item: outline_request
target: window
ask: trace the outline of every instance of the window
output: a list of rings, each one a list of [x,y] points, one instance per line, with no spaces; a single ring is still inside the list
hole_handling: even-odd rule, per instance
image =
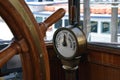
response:
[[[68,26],[69,24],[69,23],[68,19],[65,19],[65,26]]]
[[[35,2],[39,0],[37,0],[24,0],[27,2]]]
[[[102,22],[102,27],[101,25],[102,29],[102,33],[110,33],[110,23],[108,22]]]
[[[37,23],[39,23],[43,21],[43,18],[41,17],[36,17]]]
[[[118,20],[118,34],[120,34],[120,20]]]
[[[80,28],[84,27],[83,26],[83,21],[80,21]]]
[[[54,1],[52,0],[45,0],[48,1]]]
[[[95,21],[91,21],[91,32],[93,32],[97,33],[97,29],[98,23]]]
[[[62,20],[61,19],[55,23],[55,28],[59,28],[62,27]]]

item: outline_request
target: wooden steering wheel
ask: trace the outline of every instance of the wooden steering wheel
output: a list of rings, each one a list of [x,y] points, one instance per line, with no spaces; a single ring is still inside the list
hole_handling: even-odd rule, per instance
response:
[[[43,22],[39,24],[36,21],[33,16],[33,15],[26,4],[25,4],[24,0],[0,0],[0,16],[2,17],[9,27],[14,36],[14,40],[10,45],[10,46],[5,49],[1,51],[0,52],[0,67],[1,67],[10,59],[14,56],[14,55],[19,54],[22,62],[23,80],[50,80],[50,76],[49,61],[47,52],[46,47],[44,41],[44,35],[48,27],[60,19],[65,13],[66,12],[62,9],[60,9],[51,16],[46,20]]]

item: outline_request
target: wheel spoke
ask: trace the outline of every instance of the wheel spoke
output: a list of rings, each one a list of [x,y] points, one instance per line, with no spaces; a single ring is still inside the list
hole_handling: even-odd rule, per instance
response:
[[[1,17],[2,17],[9,27],[14,36],[15,40],[10,46],[5,49],[0,51],[0,68],[10,59],[15,55],[18,53],[21,53],[20,56],[22,64],[23,76],[23,80],[50,80],[49,60],[49,59],[44,41],[45,31],[46,33],[47,28],[60,19],[65,13],[66,12],[62,9],[58,10],[56,13],[51,16],[46,20],[43,23],[43,25],[41,24],[38,25],[38,24],[34,18],[34,17],[28,6],[26,4],[24,0],[0,0],[0,13]],[[40,25],[40,30],[39,28]]]
[[[16,44],[15,42],[11,44],[10,45],[8,48],[1,51],[0,52],[0,68],[9,60],[16,54],[20,51],[20,46],[19,48],[18,44]]]

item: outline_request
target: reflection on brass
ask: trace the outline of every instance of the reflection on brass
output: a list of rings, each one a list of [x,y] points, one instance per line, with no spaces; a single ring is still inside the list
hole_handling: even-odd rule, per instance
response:
[[[39,39],[39,36],[35,28],[33,23],[30,18],[27,12],[22,6],[22,4],[18,1],[20,0],[9,0],[9,1],[16,9],[24,20],[27,25],[28,28],[34,41],[36,47],[40,55],[41,56],[42,56],[42,52]],[[40,57],[41,61],[42,61],[41,65],[42,69],[40,70],[44,71],[42,73],[43,78],[46,78],[45,64],[44,63],[43,65],[44,61],[43,57]],[[47,79],[45,79],[45,80],[46,80]]]

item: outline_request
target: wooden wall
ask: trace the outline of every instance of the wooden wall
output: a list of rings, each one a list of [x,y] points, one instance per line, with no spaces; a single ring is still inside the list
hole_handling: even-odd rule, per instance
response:
[[[115,48],[102,46],[96,45],[89,45],[88,48],[88,58],[89,68],[88,66],[89,70],[89,75],[88,73],[89,77],[89,80],[120,80],[120,49],[118,48],[117,48],[113,47]]]
[[[57,55],[56,55],[54,50],[52,44],[47,44],[47,48],[49,57],[50,65],[50,70],[51,74],[50,72],[51,80],[65,80],[65,77],[64,70],[62,69],[62,65],[60,61],[57,57]]]
[[[92,44],[88,44],[87,51],[86,49],[86,54],[81,58],[78,71],[79,79],[80,80],[120,80],[120,49],[118,48],[114,48],[103,46],[96,45]],[[47,44],[47,46],[49,57],[50,62],[51,76],[51,80],[65,80],[65,74],[63,68],[62,70],[62,65],[60,61],[57,57],[54,51],[52,44]]]

